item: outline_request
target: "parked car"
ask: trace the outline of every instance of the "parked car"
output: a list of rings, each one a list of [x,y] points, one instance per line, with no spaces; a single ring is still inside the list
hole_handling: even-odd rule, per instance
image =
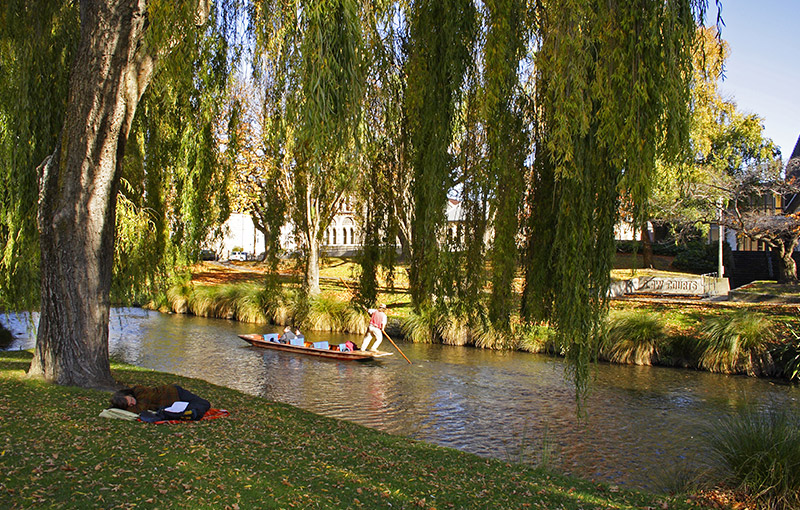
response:
[[[247,252],[241,251],[233,251],[230,256],[230,260],[235,261],[246,261],[248,260],[248,256]]]
[[[200,251],[200,260],[205,261],[212,261],[217,260],[217,253],[212,250],[204,249]]]

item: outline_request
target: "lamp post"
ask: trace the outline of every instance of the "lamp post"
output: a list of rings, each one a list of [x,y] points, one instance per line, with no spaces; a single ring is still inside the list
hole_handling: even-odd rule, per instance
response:
[[[719,212],[718,233],[718,277],[721,278],[724,276],[723,253],[723,243],[724,227],[722,224],[722,201],[721,197],[718,201]]]

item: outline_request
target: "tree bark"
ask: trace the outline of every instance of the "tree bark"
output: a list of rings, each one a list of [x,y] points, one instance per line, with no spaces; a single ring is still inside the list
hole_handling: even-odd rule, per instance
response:
[[[320,243],[319,239],[320,225],[320,214],[321,214],[319,201],[316,196],[313,179],[309,178],[305,186],[305,207],[304,216],[305,227],[304,235],[306,243],[307,253],[306,252],[305,283],[306,289],[309,295],[316,296],[321,293],[319,275],[320,253]]]
[[[643,260],[642,264],[643,268],[653,268],[653,251],[651,233],[649,222],[645,221],[642,225],[641,235]]]
[[[81,36],[71,74],[66,116],[58,148],[40,167],[38,218],[41,254],[41,310],[36,347],[29,374],[58,384],[108,388],[114,385],[110,369],[108,346],[109,299],[113,265],[116,199],[125,144],[138,103],[151,78],[155,59],[142,51],[147,23],[147,0],[128,0],[102,1],[82,0],[80,4]]]
[[[798,238],[793,238],[784,241],[779,250],[779,257],[780,263],[778,283],[798,283],[797,269],[795,260],[792,255],[798,243]]]

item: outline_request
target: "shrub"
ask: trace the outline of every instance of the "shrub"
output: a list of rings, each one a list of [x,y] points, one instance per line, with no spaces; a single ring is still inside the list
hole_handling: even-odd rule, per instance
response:
[[[693,241],[678,249],[674,260],[671,265],[677,269],[689,272],[702,274],[707,273],[716,272],[718,268],[718,246],[715,242],[710,244],[702,241]],[[730,247],[726,241],[723,245],[723,263],[729,271],[733,269],[733,260]]]
[[[535,353],[540,353],[563,354],[555,343],[555,333],[553,329],[546,324],[538,324],[534,325],[525,326],[520,336],[519,348],[525,351]]]
[[[617,363],[643,365],[651,365],[657,360],[659,343],[665,338],[665,330],[661,320],[656,314],[636,311],[629,311],[617,314],[609,318],[601,350],[601,354],[605,359]]]
[[[767,347],[773,337],[772,328],[772,321],[764,315],[744,310],[707,318],[700,328],[704,349],[700,359],[700,366],[712,372],[729,373],[740,373],[745,372],[751,375],[755,375],[765,372],[768,354]]]
[[[775,412],[749,410],[720,421],[708,434],[711,448],[729,474],[734,485],[757,498],[761,504],[758,508],[785,509],[798,508],[800,504],[800,415],[795,411],[784,410]]]

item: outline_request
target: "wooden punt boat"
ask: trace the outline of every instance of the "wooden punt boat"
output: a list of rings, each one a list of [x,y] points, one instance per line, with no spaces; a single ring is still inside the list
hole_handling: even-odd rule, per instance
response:
[[[353,361],[368,361],[392,355],[394,353],[381,351],[374,352],[370,351],[340,351],[295,345],[285,344],[264,340],[264,336],[260,334],[242,334],[238,336],[247,342],[256,347],[303,354],[333,359]]]

